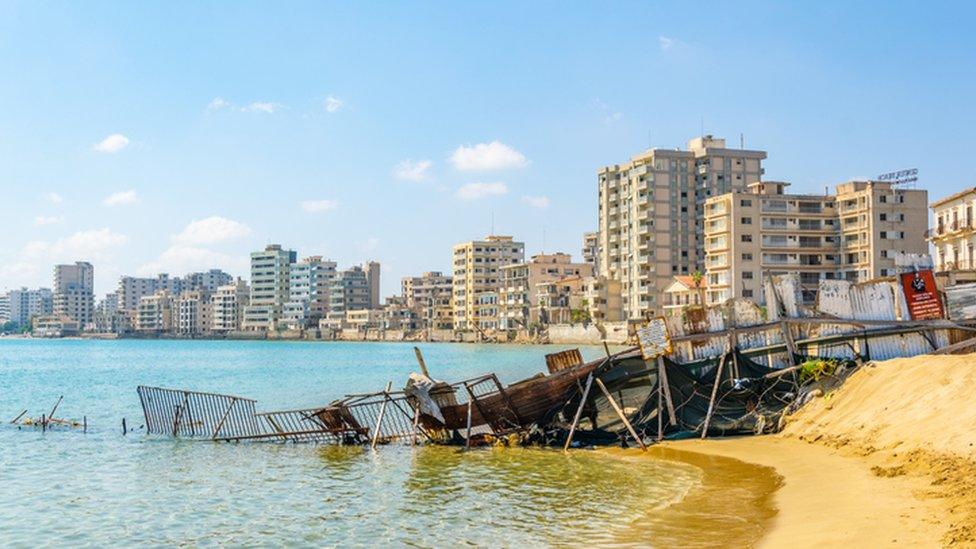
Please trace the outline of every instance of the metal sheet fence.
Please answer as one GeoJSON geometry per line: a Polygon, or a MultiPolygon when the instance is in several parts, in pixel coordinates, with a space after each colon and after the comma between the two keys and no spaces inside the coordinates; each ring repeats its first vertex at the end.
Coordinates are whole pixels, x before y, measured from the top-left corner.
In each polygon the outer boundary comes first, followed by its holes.
{"type": "Polygon", "coordinates": [[[235,436],[253,436],[261,433],[261,428],[256,418],[254,400],[237,396],[153,387],[139,386],[137,390],[143,408],[147,432],[151,434],[160,434],[172,436],[219,438],[231,433],[235,436]]]}

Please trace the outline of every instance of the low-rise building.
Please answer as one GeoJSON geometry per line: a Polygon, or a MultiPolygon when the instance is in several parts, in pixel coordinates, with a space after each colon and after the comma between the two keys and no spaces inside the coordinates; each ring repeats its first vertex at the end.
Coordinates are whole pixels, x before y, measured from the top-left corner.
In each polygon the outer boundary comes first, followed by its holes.
{"type": "Polygon", "coordinates": [[[174,328],[179,335],[186,337],[196,337],[208,335],[212,330],[212,306],[210,293],[205,289],[184,291],[175,299],[176,319],[174,328]]]}
{"type": "Polygon", "coordinates": [[[536,299],[531,311],[531,317],[537,319],[540,325],[586,323],[591,320],[590,310],[585,297],[586,277],[576,276],[569,276],[537,283],[535,290],[536,299]]]}
{"type": "Polygon", "coordinates": [[[52,337],[50,338],[77,336],[81,330],[81,326],[79,322],[68,317],[52,315],[34,317],[33,323],[32,335],[36,337],[52,337]]]}
{"type": "Polygon", "coordinates": [[[618,322],[626,319],[623,307],[622,284],[619,280],[611,279],[601,275],[585,278],[584,296],[585,302],[590,311],[590,316],[593,321],[606,322],[618,322]]]}
{"type": "Polygon", "coordinates": [[[931,203],[931,208],[935,224],[928,232],[928,239],[934,250],[933,259],[936,271],[945,272],[960,270],[976,270],[976,220],[973,213],[976,208],[976,188],[969,188],[931,203]]]}
{"type": "Polygon", "coordinates": [[[696,281],[695,276],[681,275],[674,277],[674,281],[665,291],[665,301],[664,312],[665,316],[680,316],[686,307],[699,307],[704,305],[708,289],[707,282],[704,276],[696,281]]]}
{"type": "Polygon", "coordinates": [[[453,320],[452,297],[453,285],[451,276],[446,276],[439,272],[424,272],[420,277],[404,277],[401,282],[402,296],[405,301],[406,306],[415,311],[419,329],[434,330],[449,330],[453,328],[453,320]]]}
{"type": "Polygon", "coordinates": [[[529,262],[507,265],[499,268],[501,284],[498,293],[499,300],[498,313],[498,328],[504,330],[514,330],[527,329],[538,323],[545,323],[532,311],[539,312],[536,290],[539,284],[569,277],[589,277],[594,275],[594,266],[589,263],[573,263],[570,255],[563,253],[533,255],[529,262]]]}

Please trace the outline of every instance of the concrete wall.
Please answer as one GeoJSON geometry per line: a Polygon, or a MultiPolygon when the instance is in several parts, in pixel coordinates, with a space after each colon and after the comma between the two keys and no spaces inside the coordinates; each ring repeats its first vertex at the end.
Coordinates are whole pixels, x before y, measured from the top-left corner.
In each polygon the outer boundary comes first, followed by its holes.
{"type": "Polygon", "coordinates": [[[555,344],[599,344],[605,341],[611,344],[626,344],[630,338],[630,332],[628,322],[609,322],[601,325],[591,323],[587,325],[579,324],[571,324],[551,325],[548,329],[549,342],[555,344]]]}

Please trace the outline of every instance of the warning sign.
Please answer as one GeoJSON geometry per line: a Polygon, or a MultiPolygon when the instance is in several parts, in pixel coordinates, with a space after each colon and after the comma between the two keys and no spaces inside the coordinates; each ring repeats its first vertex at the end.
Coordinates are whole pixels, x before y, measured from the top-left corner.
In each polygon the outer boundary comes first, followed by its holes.
{"type": "Polygon", "coordinates": [[[651,360],[663,355],[669,355],[672,351],[671,341],[665,319],[661,316],[650,320],[636,331],[638,341],[641,351],[643,360],[651,360]]]}
{"type": "Polygon", "coordinates": [[[901,274],[901,281],[906,301],[911,318],[915,320],[942,319],[944,315],[942,304],[938,294],[932,270],[921,270],[916,272],[901,274]]]}

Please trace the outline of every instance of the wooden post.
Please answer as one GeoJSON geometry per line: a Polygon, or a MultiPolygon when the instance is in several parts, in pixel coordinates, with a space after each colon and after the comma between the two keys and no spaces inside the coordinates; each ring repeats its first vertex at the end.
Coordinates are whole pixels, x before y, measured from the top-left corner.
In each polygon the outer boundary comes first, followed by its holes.
{"type": "Polygon", "coordinates": [[[658,383],[659,387],[657,393],[658,400],[657,407],[657,422],[658,426],[657,433],[657,440],[659,441],[663,440],[663,399],[662,395],[663,393],[662,389],[663,387],[659,376],[658,383]]]}
{"type": "Polygon", "coordinates": [[[422,373],[426,377],[430,378],[430,376],[423,356],[421,350],[416,345],[414,349],[416,357],[422,373]]]}
{"type": "Polygon", "coordinates": [[[662,391],[669,415],[669,422],[671,426],[677,426],[676,416],[666,370],[663,358],[659,356],[657,359],[659,382],[659,386],[662,391]]]}
{"type": "Polygon", "coordinates": [[[608,345],[606,341],[603,341],[603,346],[608,359],[609,358],[611,358],[611,353],[610,353],[608,345]]]}
{"type": "Polygon", "coordinates": [[[701,437],[703,440],[707,435],[707,431],[713,411],[718,388],[721,382],[721,377],[724,365],[726,361],[728,354],[724,354],[721,358],[717,368],[716,375],[711,394],[708,408],[705,420],[703,425],[701,437]]]}
{"type": "Polygon", "coordinates": [[[83,416],[83,433],[87,434],[87,416],[83,416]]]}
{"type": "Polygon", "coordinates": [[[47,423],[46,416],[42,414],[41,422],[42,428],[42,432],[45,432],[46,430],[47,423]]]}
{"type": "Polygon", "coordinates": [[[14,424],[24,416],[28,411],[26,408],[24,411],[23,411],[17,416],[12,420],[11,419],[10,424],[14,424]]]}
{"type": "Polygon", "coordinates": [[[583,390],[580,404],[576,412],[566,441],[564,447],[564,451],[567,451],[571,443],[581,417],[582,412],[586,402],[594,377],[594,373],[592,371],[588,376],[587,381],[583,390]]]}
{"type": "Polygon", "coordinates": [[[48,419],[52,419],[55,417],[54,415],[56,411],[63,399],[63,395],[61,395],[54,406],[51,411],[47,416],[48,419]]]}
{"type": "Polygon", "coordinates": [[[467,410],[467,423],[466,434],[465,449],[469,448],[471,439],[472,417],[472,403],[473,401],[469,399],[467,410]]]}
{"type": "Polygon", "coordinates": [[[786,320],[780,322],[781,328],[788,351],[789,357],[789,361],[791,365],[796,365],[796,349],[789,324],[786,320]]]}
{"type": "Polygon", "coordinates": [[[418,443],[417,434],[419,422],[420,413],[419,406],[414,408],[414,414],[412,432],[412,445],[417,445],[418,443]]]}
{"type": "Polygon", "coordinates": [[[390,399],[388,394],[392,387],[392,381],[389,381],[384,392],[384,400],[380,408],[371,443],[371,449],[375,449],[378,439],[387,403],[390,399]]]}
{"type": "Polygon", "coordinates": [[[646,450],[646,446],[642,440],[638,435],[627,418],[603,383],[599,378],[594,378],[597,384],[608,400],[614,410],[620,418],[628,430],[630,434],[635,440],[641,448],[642,450],[646,450]]]}
{"type": "Polygon", "coordinates": [[[127,433],[126,419],[124,417],[122,420],[122,433],[124,437],[127,433]]]}

